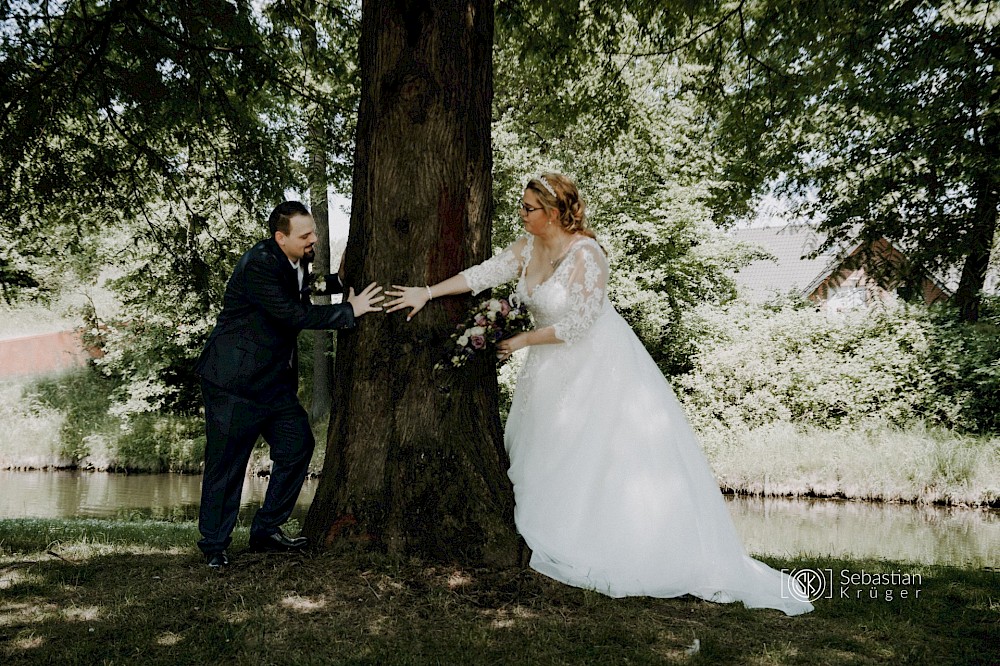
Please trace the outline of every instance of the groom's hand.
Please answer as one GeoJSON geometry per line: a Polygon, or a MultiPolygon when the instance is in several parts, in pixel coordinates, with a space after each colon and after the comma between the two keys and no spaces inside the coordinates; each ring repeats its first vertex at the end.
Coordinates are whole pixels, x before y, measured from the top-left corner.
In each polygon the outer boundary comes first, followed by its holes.
{"type": "Polygon", "coordinates": [[[382,307],[374,304],[383,300],[385,296],[380,294],[382,289],[376,282],[372,282],[360,294],[355,294],[354,289],[350,287],[347,302],[351,305],[356,318],[370,312],[382,311],[382,307]]]}

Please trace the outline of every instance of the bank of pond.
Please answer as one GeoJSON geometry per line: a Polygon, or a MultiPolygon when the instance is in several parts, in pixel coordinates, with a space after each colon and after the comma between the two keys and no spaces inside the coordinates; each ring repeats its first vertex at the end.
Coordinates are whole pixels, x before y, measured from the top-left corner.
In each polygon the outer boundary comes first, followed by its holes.
{"type": "MultiPolygon", "coordinates": [[[[750,553],[780,557],[822,557],[871,558],[922,564],[993,568],[1000,567],[1000,511],[993,509],[834,500],[762,497],[728,494],[728,507],[750,553]]],[[[132,475],[73,471],[26,472],[0,471],[0,518],[114,518],[127,520],[145,518],[179,522],[195,520],[200,496],[200,476],[172,474],[132,475]]],[[[268,479],[251,475],[245,482],[240,519],[248,523],[263,497],[268,479]]],[[[318,484],[318,479],[307,480],[292,519],[302,523],[318,484]]]]}

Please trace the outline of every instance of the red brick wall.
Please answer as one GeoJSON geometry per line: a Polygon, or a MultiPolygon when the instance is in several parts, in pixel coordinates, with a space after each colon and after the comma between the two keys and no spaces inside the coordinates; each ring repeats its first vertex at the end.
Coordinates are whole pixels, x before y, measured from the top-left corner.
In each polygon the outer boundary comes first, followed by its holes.
{"type": "Polygon", "coordinates": [[[0,379],[57,373],[72,368],[85,366],[88,360],[101,354],[98,350],[88,350],[84,348],[79,333],[74,330],[57,332],[16,338],[0,341],[0,379]]]}

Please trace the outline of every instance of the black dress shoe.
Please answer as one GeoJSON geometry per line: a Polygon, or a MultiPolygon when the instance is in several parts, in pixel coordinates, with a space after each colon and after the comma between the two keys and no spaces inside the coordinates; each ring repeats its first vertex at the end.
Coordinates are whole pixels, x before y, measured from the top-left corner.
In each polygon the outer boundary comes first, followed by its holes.
{"type": "Polygon", "coordinates": [[[288,537],[280,529],[276,532],[266,536],[251,536],[249,543],[249,550],[253,552],[295,552],[303,550],[308,545],[308,539],[305,537],[288,537]]]}
{"type": "Polygon", "coordinates": [[[226,552],[223,551],[206,554],[208,566],[213,569],[221,569],[229,564],[229,560],[226,552]]]}

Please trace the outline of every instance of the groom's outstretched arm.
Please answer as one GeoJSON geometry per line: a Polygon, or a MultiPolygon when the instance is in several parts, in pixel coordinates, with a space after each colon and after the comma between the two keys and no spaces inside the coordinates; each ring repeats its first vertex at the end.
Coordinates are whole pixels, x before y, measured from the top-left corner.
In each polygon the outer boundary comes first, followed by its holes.
{"type": "Polygon", "coordinates": [[[248,262],[245,268],[244,283],[248,299],[265,312],[268,317],[274,319],[295,330],[310,329],[330,329],[353,328],[356,317],[379,308],[372,307],[377,295],[370,292],[363,298],[350,294],[356,301],[330,305],[311,305],[303,303],[296,298],[291,297],[282,284],[283,277],[280,268],[275,262],[258,260],[248,262]]]}

